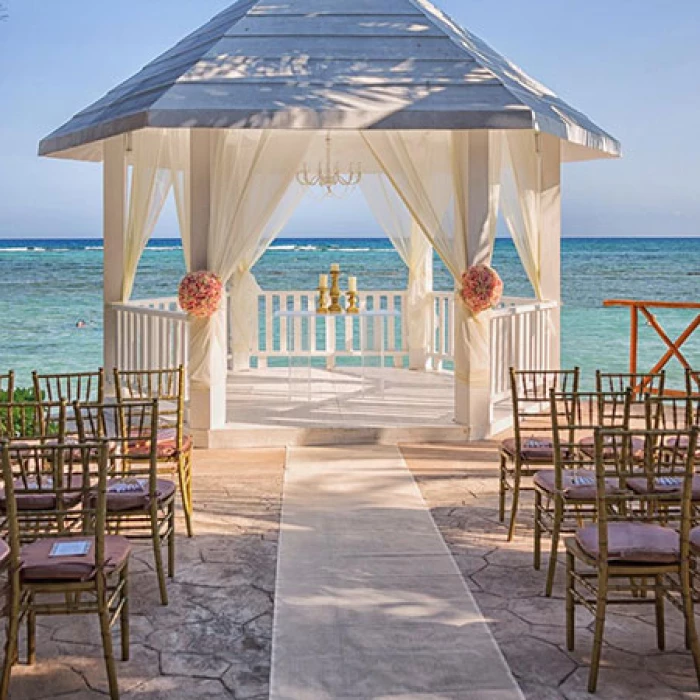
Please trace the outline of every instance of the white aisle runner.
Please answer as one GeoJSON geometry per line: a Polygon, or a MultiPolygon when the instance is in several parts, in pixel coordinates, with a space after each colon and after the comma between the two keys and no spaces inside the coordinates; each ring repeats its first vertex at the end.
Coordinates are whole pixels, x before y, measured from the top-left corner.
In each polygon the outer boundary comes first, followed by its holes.
{"type": "Polygon", "coordinates": [[[417,486],[398,449],[390,446],[350,446],[341,448],[290,448],[288,453],[277,576],[271,690],[272,700],[322,700],[326,698],[461,698],[479,700],[522,700],[521,694],[475,602],[434,523],[417,486]]]}

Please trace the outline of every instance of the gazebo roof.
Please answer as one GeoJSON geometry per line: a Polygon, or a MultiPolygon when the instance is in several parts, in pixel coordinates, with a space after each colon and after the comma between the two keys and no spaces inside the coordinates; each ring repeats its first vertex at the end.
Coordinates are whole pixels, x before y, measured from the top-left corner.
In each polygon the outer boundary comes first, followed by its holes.
{"type": "Polygon", "coordinates": [[[567,143],[565,158],[571,160],[619,155],[619,142],[472,34],[462,28],[427,0],[240,0],[83,111],[40,143],[39,154],[101,160],[100,140],[146,127],[167,128],[335,129],[447,130],[468,129],[534,129],[555,135],[567,143]]]}

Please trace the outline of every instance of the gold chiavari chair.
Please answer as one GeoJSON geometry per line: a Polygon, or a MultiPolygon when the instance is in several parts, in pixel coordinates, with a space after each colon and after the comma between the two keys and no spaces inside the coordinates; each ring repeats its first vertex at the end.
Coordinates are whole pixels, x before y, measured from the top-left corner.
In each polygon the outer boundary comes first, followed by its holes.
{"type": "Polygon", "coordinates": [[[74,408],[81,442],[88,442],[107,439],[110,446],[106,512],[108,531],[135,541],[151,542],[162,605],[168,605],[168,598],[162,550],[166,545],[168,556],[168,576],[173,578],[175,570],[175,500],[176,488],[173,481],[158,477],[157,432],[159,404],[157,400],[119,402],[107,404],[75,404],[74,408]]]}
{"type": "Polygon", "coordinates": [[[141,371],[114,370],[114,382],[118,401],[158,399],[159,405],[157,442],[158,450],[159,473],[170,478],[177,478],[185,518],[186,530],[189,538],[193,535],[192,459],[193,440],[185,431],[185,375],[184,368],[181,364],[178,368],[141,371]]]}
{"type": "Polygon", "coordinates": [[[686,381],[686,391],[689,396],[700,396],[700,371],[697,371],[687,368],[685,373],[686,381]]]}
{"type": "Polygon", "coordinates": [[[552,465],[554,461],[554,451],[551,432],[550,403],[550,390],[559,392],[578,391],[580,373],[579,369],[556,371],[521,371],[510,368],[510,377],[514,436],[501,442],[500,451],[499,518],[502,523],[505,519],[506,496],[511,492],[511,511],[508,535],[508,542],[514,537],[521,490],[533,490],[522,485],[522,477],[531,477],[546,465],[552,465]]]}
{"type": "Polygon", "coordinates": [[[696,630],[691,582],[692,568],[690,555],[691,497],[695,464],[693,455],[698,439],[698,429],[665,431],[647,430],[623,431],[600,429],[595,430],[595,485],[598,521],[582,527],[566,543],[566,612],[568,649],[573,651],[575,642],[575,609],[577,605],[585,606],[595,617],[595,625],[588,689],[592,693],[596,691],[604,636],[607,606],[613,604],[654,605],[656,614],[657,642],[660,651],[665,648],[664,601],[668,600],[683,612],[686,622],[686,641],[692,653],[697,678],[700,683],[700,647],[696,630]],[[659,487],[640,494],[628,489],[629,482],[640,469],[640,462],[648,480],[664,485],[670,477],[678,480],[675,493],[659,487]],[[669,525],[666,515],[670,503],[680,496],[679,531],[669,525]],[[667,454],[657,448],[661,444],[679,443],[685,439],[693,448],[684,452],[675,450],[667,454]],[[639,440],[643,443],[641,461],[639,457],[639,440]]]}
{"type": "Polygon", "coordinates": [[[4,374],[0,374],[0,401],[10,403],[13,401],[14,395],[15,378],[14,371],[11,370],[4,374]]]}
{"type": "Polygon", "coordinates": [[[67,407],[64,400],[52,403],[43,402],[11,403],[0,403],[0,438],[13,442],[24,441],[63,441],[65,436],[67,407]]]}
{"type": "Polygon", "coordinates": [[[596,392],[623,392],[630,388],[632,395],[632,402],[630,408],[630,428],[646,428],[645,399],[647,395],[663,396],[665,387],[666,375],[663,370],[657,373],[609,373],[596,370],[596,392]]]}
{"type": "Polygon", "coordinates": [[[99,619],[110,697],[117,700],[119,693],[110,629],[119,621],[121,630],[121,649],[123,661],[129,658],[129,621],[128,568],[131,545],[125,538],[107,535],[106,530],[106,513],[108,448],[106,444],[61,444],[13,445],[3,442],[0,446],[0,459],[4,483],[5,514],[2,524],[10,548],[8,621],[4,660],[0,685],[0,700],[5,700],[8,694],[12,667],[18,655],[19,626],[26,620],[28,663],[35,664],[37,617],[45,615],[94,614],[99,619]],[[31,512],[18,508],[19,498],[36,500],[37,509],[31,512]],[[43,520],[44,526],[39,534],[36,527],[38,517],[43,520]]]}
{"type": "Polygon", "coordinates": [[[534,539],[534,567],[539,570],[541,562],[542,533],[548,533],[552,538],[545,590],[546,596],[551,596],[557,567],[559,543],[562,532],[571,532],[583,522],[597,518],[594,470],[595,466],[594,451],[590,446],[596,427],[628,429],[630,417],[631,390],[623,392],[579,392],[559,393],[554,390],[550,391],[550,410],[554,448],[554,468],[541,470],[533,478],[535,490],[534,539]]]}

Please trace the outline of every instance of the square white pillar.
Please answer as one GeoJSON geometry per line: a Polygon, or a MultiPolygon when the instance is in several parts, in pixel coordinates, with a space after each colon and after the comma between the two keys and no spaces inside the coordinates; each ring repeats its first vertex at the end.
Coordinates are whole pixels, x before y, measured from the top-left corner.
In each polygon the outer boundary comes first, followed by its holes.
{"type": "MultiPolygon", "coordinates": [[[[490,313],[484,312],[475,320],[458,298],[455,302],[455,332],[454,336],[455,374],[455,421],[466,427],[469,440],[485,439],[489,436],[491,427],[490,364],[490,313]]],[[[485,238],[491,209],[489,179],[490,158],[489,131],[472,131],[458,138],[468,139],[468,157],[462,178],[463,194],[463,209],[466,213],[466,220],[463,224],[468,254],[468,264],[491,264],[491,242],[485,238]]]]}
{"type": "MultiPolygon", "coordinates": [[[[541,197],[540,252],[541,287],[543,296],[546,300],[561,302],[561,141],[557,137],[541,133],[538,137],[542,162],[540,190],[541,197]]],[[[552,329],[548,363],[548,369],[558,369],[561,365],[561,317],[560,308],[552,311],[552,329]]]]}
{"type": "MultiPolygon", "coordinates": [[[[210,381],[207,385],[190,376],[189,427],[198,446],[208,446],[210,431],[224,426],[226,421],[227,361],[227,317],[225,299],[218,313],[218,319],[204,320],[191,319],[190,324],[190,357],[194,343],[202,343],[205,336],[211,339],[207,343],[208,355],[205,360],[210,381]]],[[[190,246],[191,269],[195,271],[210,269],[209,232],[211,217],[211,195],[212,165],[210,131],[201,129],[192,129],[190,137],[190,229],[191,233],[190,246]]]]}
{"type": "Polygon", "coordinates": [[[108,394],[112,394],[114,390],[112,370],[117,366],[117,343],[119,343],[116,314],[110,305],[122,301],[124,274],[127,187],[127,172],[125,136],[118,136],[106,140],[103,145],[103,236],[104,240],[103,253],[103,364],[106,374],[108,394]]]}

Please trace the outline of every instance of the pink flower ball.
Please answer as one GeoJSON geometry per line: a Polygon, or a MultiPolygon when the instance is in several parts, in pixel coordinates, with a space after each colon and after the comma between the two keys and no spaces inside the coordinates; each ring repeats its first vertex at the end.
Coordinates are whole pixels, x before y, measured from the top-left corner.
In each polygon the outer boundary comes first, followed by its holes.
{"type": "Polygon", "coordinates": [[[181,308],[190,315],[200,318],[208,318],[212,316],[218,311],[223,294],[223,284],[221,280],[216,274],[206,271],[198,271],[186,275],[182,280],[179,286],[178,299],[181,308]]]}
{"type": "Polygon", "coordinates": [[[502,297],[503,289],[503,283],[497,272],[492,268],[486,265],[473,265],[462,276],[462,286],[460,293],[462,299],[473,314],[477,315],[482,312],[497,305],[502,297]]]}

